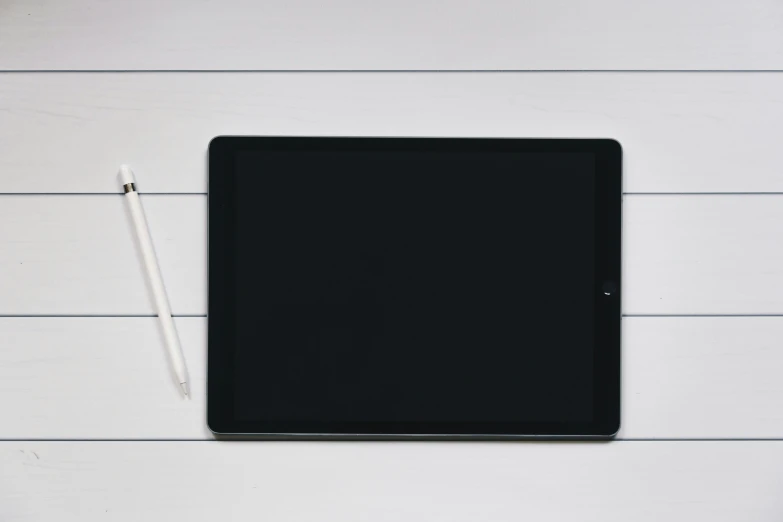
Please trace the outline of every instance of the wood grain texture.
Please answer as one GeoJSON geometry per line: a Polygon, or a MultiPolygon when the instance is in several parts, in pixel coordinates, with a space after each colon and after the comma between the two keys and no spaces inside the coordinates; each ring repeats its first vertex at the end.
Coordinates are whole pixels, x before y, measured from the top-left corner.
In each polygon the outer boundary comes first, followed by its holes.
{"type": "Polygon", "coordinates": [[[178,443],[153,442],[61,443],[0,443],[0,516],[5,520],[168,520],[207,521],[216,520],[439,521],[599,520],[606,521],[724,521],[777,522],[783,510],[783,442],[445,443],[279,443],[206,442],[178,443]]]}
{"type": "MultiPolygon", "coordinates": [[[[30,314],[113,315],[154,314],[153,304],[126,203],[120,194],[99,196],[0,196],[0,264],[5,275],[0,281],[0,301],[7,300],[5,305],[0,304],[0,314],[26,315],[30,314]]],[[[200,196],[141,196],[174,314],[206,314],[206,209],[207,198],[200,196]]]]}
{"type": "Polygon", "coordinates": [[[743,196],[641,196],[625,196],[623,220],[623,311],[628,314],[783,314],[783,242],[779,241],[778,223],[783,223],[783,195],[743,196]]]}
{"type": "MultiPolygon", "coordinates": [[[[779,223],[783,222],[783,195],[735,196],[681,196],[640,195],[624,197],[623,306],[624,314],[783,314],[783,244],[779,239],[779,223]]],[[[121,195],[15,196],[0,196],[0,262],[4,276],[0,280],[0,315],[60,314],[73,315],[116,315],[153,314],[153,310],[125,204],[121,195]]],[[[206,197],[202,195],[148,195],[142,197],[174,314],[206,314],[206,197]]]]}
{"type": "MultiPolygon", "coordinates": [[[[601,0],[582,5],[574,0],[411,2],[366,5],[353,0],[185,1],[13,0],[0,2],[0,71],[102,70],[595,70],[616,72],[412,73],[0,73],[0,194],[0,220],[0,314],[149,314],[153,311],[121,196],[30,196],[17,193],[114,193],[118,162],[132,163],[145,192],[205,193],[207,143],[218,134],[561,137],[612,137],[624,144],[625,192],[783,192],[783,3],[777,0],[632,2],[601,0]],[[764,70],[777,72],[625,72],[621,70],[764,70]]],[[[149,317],[0,317],[0,440],[0,520],[385,520],[644,520],[779,521],[783,512],[783,441],[450,444],[432,443],[228,443],[211,441],[205,422],[205,317],[176,319],[191,374],[193,401],[182,401],[171,379],[156,319],[149,317]],[[71,439],[117,442],[23,442],[8,439],[71,439]],[[188,439],[164,442],[124,442],[120,439],[188,439]]],[[[619,435],[623,439],[783,438],[783,317],[625,317],[623,328],[623,426],[619,435]]],[[[631,314],[783,314],[783,248],[779,239],[783,196],[633,196],[625,196],[624,311],[631,314]]],[[[143,199],[175,314],[206,313],[206,197],[148,195],[143,199]]]]}
{"type": "Polygon", "coordinates": [[[206,192],[206,157],[209,140],[220,134],[271,135],[487,136],[516,137],[612,137],[623,143],[626,192],[783,192],[783,150],[779,142],[783,132],[783,73],[649,73],[323,74],[289,73],[149,74],[5,74],[0,84],[0,192],[118,192],[115,173],[120,162],[134,166],[142,192],[206,192]]]}
{"type": "MultiPolygon", "coordinates": [[[[4,344],[0,354],[0,439],[212,439],[205,420],[206,318],[178,318],[176,322],[190,371],[192,400],[183,402],[171,377],[156,318],[1,318],[0,325],[4,344]]],[[[654,439],[783,438],[783,383],[779,377],[783,371],[783,351],[778,340],[783,337],[783,318],[719,318],[625,318],[623,326],[623,378],[621,439],[654,439]]]]}
{"type": "Polygon", "coordinates": [[[353,70],[442,69],[783,69],[783,5],[776,0],[747,0],[741,3],[694,0],[685,3],[671,0],[633,2],[598,0],[585,5],[571,0],[536,0],[527,2],[458,0],[448,3],[409,0],[370,5],[354,0],[338,0],[326,3],[313,0],[234,0],[193,2],[182,0],[120,2],[93,0],[62,2],[51,0],[4,1],[0,11],[0,70],[57,70],[172,70],[237,69],[246,70],[349,69],[353,70]]]}
{"type": "Polygon", "coordinates": [[[0,411],[6,420],[0,425],[0,439],[212,439],[205,420],[206,374],[206,318],[179,318],[175,320],[189,371],[191,400],[183,400],[178,383],[171,374],[165,346],[157,318],[81,318],[0,318],[0,327],[4,340],[0,357],[0,411]]]}

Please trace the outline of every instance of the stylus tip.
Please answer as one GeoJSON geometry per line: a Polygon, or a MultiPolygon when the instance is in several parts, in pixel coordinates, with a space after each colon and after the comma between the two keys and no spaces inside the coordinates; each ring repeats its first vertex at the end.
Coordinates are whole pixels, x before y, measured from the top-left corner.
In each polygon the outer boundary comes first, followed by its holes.
{"type": "Polygon", "coordinates": [[[180,383],[183,393],[185,397],[185,398],[189,398],[189,391],[187,382],[182,382],[184,383],[180,383]]]}

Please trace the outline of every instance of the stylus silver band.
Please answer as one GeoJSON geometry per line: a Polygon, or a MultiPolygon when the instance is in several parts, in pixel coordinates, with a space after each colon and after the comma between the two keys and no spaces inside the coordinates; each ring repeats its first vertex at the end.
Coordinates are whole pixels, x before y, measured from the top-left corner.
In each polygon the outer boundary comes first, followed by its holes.
{"type": "Polygon", "coordinates": [[[124,189],[125,193],[134,192],[136,191],[135,184],[133,183],[128,183],[124,185],[124,189]]]}

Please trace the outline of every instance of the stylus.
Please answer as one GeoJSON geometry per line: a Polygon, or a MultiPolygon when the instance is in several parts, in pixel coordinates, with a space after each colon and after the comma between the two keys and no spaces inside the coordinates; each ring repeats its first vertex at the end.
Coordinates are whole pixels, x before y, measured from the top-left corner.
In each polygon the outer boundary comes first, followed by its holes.
{"type": "Polygon", "coordinates": [[[121,165],[118,175],[130,210],[138,244],[154,300],[156,311],[161,323],[165,341],[173,371],[185,397],[189,396],[188,382],[186,365],[179,339],[172,316],[161,273],[153,246],[146,219],[136,187],[134,175],[130,168],[126,165],[121,165]]]}

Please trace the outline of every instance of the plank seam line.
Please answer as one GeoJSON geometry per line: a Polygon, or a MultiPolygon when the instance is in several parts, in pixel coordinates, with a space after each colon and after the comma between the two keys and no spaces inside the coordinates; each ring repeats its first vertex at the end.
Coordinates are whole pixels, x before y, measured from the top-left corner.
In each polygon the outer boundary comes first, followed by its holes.
{"type": "MultiPolygon", "coordinates": [[[[782,196],[783,192],[779,191],[770,191],[768,192],[624,192],[622,196],[629,196],[633,197],[642,196],[782,196]]],[[[99,196],[105,197],[112,196],[123,196],[125,193],[115,192],[0,192],[0,197],[17,196],[99,196]]],[[[207,196],[208,192],[139,192],[140,197],[147,196],[207,196]]]]}
{"type": "MultiPolygon", "coordinates": [[[[0,318],[154,318],[158,316],[155,314],[0,314],[0,318]]],[[[206,318],[207,314],[172,314],[172,317],[177,318],[206,318]]]]}
{"type": "MultiPolygon", "coordinates": [[[[622,314],[622,318],[772,318],[783,317],[783,313],[755,314],[744,314],[739,313],[735,314],[622,314]]],[[[155,314],[0,314],[0,318],[153,318],[158,316],[155,314]]],[[[171,314],[175,318],[206,318],[208,314],[171,314]]]]}
{"type": "Polygon", "coordinates": [[[112,73],[130,74],[134,73],[147,74],[151,73],[170,74],[188,73],[209,74],[243,73],[250,74],[359,74],[363,73],[380,74],[468,74],[481,73],[485,74],[560,73],[642,73],[646,74],[665,73],[730,73],[734,74],[755,73],[782,73],[783,69],[289,69],[113,69],[1,69],[0,74],[59,73],[81,74],[112,73]]]}
{"type": "Polygon", "coordinates": [[[783,317],[783,314],[767,313],[746,314],[740,313],[731,314],[729,313],[723,314],[717,313],[715,314],[622,314],[622,318],[713,318],[717,317],[734,318],[742,318],[753,317],[764,318],[783,317]]]}

